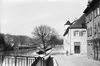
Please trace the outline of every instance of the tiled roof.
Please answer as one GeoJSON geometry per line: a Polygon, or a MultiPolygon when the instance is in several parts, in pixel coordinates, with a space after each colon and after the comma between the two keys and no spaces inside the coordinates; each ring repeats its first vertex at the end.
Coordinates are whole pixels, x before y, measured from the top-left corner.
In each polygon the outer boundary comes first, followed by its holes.
{"type": "Polygon", "coordinates": [[[69,29],[86,29],[85,19],[85,15],[84,13],[81,17],[73,22],[72,25],[69,26],[66,30],[63,36],[65,36],[67,33],[68,35],[69,29]]]}
{"type": "Polygon", "coordinates": [[[68,28],[72,29],[81,28],[86,28],[85,21],[85,14],[83,14],[79,19],[75,20],[71,26],[68,28]]]}
{"type": "Polygon", "coordinates": [[[95,5],[99,5],[100,1],[100,0],[92,0],[90,3],[89,1],[86,9],[85,9],[83,13],[88,13],[89,10],[90,12],[91,8],[92,10],[95,5]]]}
{"type": "Polygon", "coordinates": [[[69,27],[68,27],[63,35],[64,37],[67,33],[68,35],[69,29],[69,27]]]}

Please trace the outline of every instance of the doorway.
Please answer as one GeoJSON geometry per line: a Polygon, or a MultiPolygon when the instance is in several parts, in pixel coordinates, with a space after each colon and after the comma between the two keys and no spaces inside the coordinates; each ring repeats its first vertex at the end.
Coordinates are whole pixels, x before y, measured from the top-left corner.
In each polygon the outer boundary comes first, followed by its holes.
{"type": "Polygon", "coordinates": [[[74,52],[78,54],[80,53],[80,46],[74,46],[74,52]]]}

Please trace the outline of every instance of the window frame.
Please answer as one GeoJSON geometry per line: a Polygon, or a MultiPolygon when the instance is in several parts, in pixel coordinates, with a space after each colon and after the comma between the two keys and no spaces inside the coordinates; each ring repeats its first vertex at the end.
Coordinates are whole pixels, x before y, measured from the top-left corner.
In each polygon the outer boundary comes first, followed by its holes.
{"type": "Polygon", "coordinates": [[[97,15],[100,15],[100,8],[98,6],[97,9],[97,15]]]}
{"type": "Polygon", "coordinates": [[[99,33],[100,31],[100,21],[98,21],[98,29],[97,27],[99,33]]]}
{"type": "Polygon", "coordinates": [[[77,30],[78,31],[74,31],[74,36],[79,36],[79,31],[77,30]]]}
{"type": "Polygon", "coordinates": [[[86,33],[85,29],[83,32],[82,30],[82,35],[83,37],[86,33]]]}
{"type": "Polygon", "coordinates": [[[94,18],[96,18],[97,14],[97,9],[98,8],[94,9],[93,14],[94,14],[94,18]]]}
{"type": "Polygon", "coordinates": [[[76,45],[80,46],[81,44],[81,42],[74,42],[74,47],[76,45]]]}

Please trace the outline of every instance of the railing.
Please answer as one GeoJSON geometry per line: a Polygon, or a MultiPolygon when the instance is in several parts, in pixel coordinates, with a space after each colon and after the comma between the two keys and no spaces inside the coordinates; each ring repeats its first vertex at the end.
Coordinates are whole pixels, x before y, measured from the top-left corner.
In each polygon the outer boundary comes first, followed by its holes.
{"type": "Polygon", "coordinates": [[[39,57],[25,56],[19,56],[17,55],[18,56],[12,55],[0,55],[0,66],[53,66],[53,58],[49,56],[50,53],[49,51],[49,54],[48,54],[43,57],[39,57]]]}
{"type": "Polygon", "coordinates": [[[53,61],[53,57],[49,56],[46,60],[45,65],[48,66],[54,66],[53,61]]]}
{"type": "Polygon", "coordinates": [[[7,55],[5,56],[0,56],[0,66],[31,66],[31,65],[36,59],[36,57],[26,56],[17,56],[7,55]]]}
{"type": "Polygon", "coordinates": [[[45,66],[45,62],[44,58],[40,57],[38,57],[32,64],[31,66],[45,66]]]}
{"type": "Polygon", "coordinates": [[[46,59],[45,59],[42,57],[38,57],[35,62],[33,62],[31,66],[54,66],[53,62],[53,58],[50,56],[46,59]]]}

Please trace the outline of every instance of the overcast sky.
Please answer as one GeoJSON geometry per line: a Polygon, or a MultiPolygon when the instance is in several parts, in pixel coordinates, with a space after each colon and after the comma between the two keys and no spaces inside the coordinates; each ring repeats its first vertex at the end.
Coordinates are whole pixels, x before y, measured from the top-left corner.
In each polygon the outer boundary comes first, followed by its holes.
{"type": "Polygon", "coordinates": [[[68,19],[69,20],[72,21],[76,19],[74,18],[79,18],[83,13],[83,12],[87,5],[87,0],[2,0],[2,10],[1,15],[2,13],[1,18],[1,32],[4,33],[19,35],[25,35],[32,36],[31,33],[33,31],[34,27],[42,24],[43,25],[47,25],[53,28],[61,35],[63,35],[64,31],[64,25],[68,19]]]}

